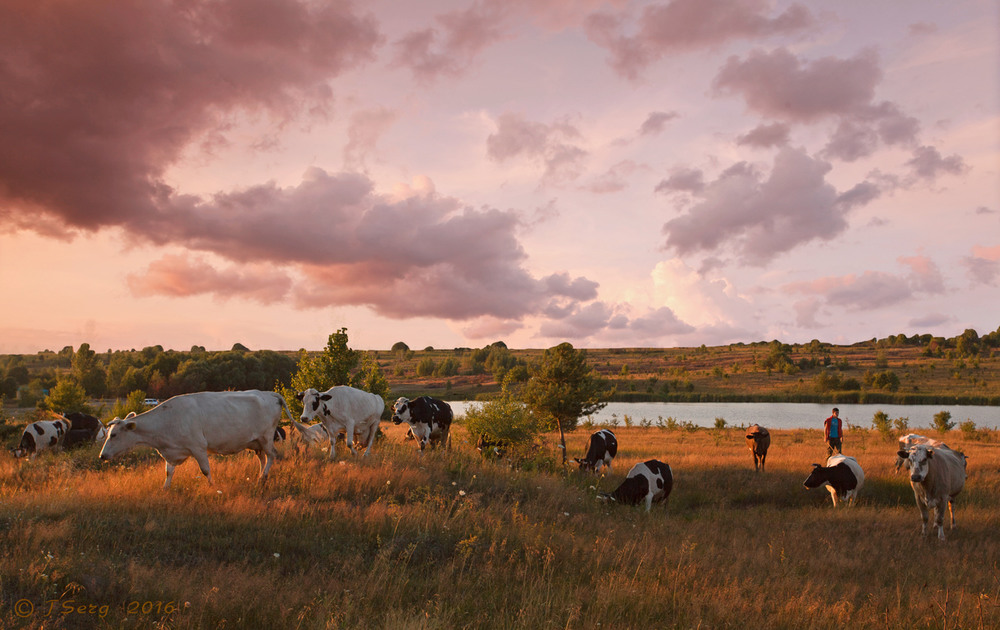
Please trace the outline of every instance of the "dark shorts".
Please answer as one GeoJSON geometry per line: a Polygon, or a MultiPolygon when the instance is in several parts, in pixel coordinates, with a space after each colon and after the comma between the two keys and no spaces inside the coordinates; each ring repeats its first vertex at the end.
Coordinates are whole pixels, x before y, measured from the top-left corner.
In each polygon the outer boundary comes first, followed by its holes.
{"type": "Polygon", "coordinates": [[[828,454],[832,455],[835,449],[838,453],[842,453],[842,438],[830,438],[827,440],[828,446],[828,454]]]}

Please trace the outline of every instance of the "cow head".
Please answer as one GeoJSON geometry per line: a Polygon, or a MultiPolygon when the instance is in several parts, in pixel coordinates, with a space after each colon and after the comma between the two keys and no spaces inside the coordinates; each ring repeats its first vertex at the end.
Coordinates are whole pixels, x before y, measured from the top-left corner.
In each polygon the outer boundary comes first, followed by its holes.
{"type": "Polygon", "coordinates": [[[803,483],[806,488],[812,489],[821,486],[829,481],[829,476],[828,469],[818,464],[813,464],[813,470],[803,483]]]}
{"type": "Polygon", "coordinates": [[[312,388],[310,388],[296,394],[296,398],[302,402],[303,410],[299,421],[306,422],[310,422],[319,414],[324,402],[328,401],[333,397],[327,393],[320,393],[312,388]]]}
{"type": "Polygon", "coordinates": [[[589,461],[585,459],[574,458],[573,461],[579,465],[579,471],[590,471],[594,470],[596,463],[589,461]]]}
{"type": "Polygon", "coordinates": [[[898,451],[897,455],[902,459],[908,460],[911,473],[911,481],[919,483],[925,480],[929,470],[929,464],[933,457],[933,449],[925,445],[919,445],[910,448],[908,451],[904,450],[898,451]]]}
{"type": "Polygon", "coordinates": [[[403,422],[409,422],[411,418],[409,407],[410,399],[401,396],[393,405],[393,414],[392,419],[393,423],[397,425],[403,422]]]}
{"type": "Polygon", "coordinates": [[[108,461],[140,444],[141,439],[136,430],[137,425],[133,415],[122,419],[116,418],[109,423],[107,430],[107,437],[100,453],[100,460],[108,461]]]}

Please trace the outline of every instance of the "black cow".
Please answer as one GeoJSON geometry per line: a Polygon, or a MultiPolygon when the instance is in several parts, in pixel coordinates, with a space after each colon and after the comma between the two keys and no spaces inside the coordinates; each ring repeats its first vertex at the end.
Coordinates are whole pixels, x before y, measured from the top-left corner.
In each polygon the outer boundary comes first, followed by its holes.
{"type": "Polygon", "coordinates": [[[607,429],[603,429],[592,434],[588,442],[587,453],[584,459],[574,458],[581,471],[587,471],[600,472],[602,467],[606,465],[610,472],[612,459],[616,456],[618,447],[617,439],[612,431],[607,429]]]}
{"type": "Polygon", "coordinates": [[[864,474],[862,469],[855,458],[838,454],[830,457],[825,467],[818,464],[813,464],[813,470],[804,482],[804,486],[809,489],[820,487],[825,485],[831,494],[834,507],[838,506],[838,497],[843,502],[847,502],[849,506],[853,505],[859,492],[863,486],[864,474]]]}
{"type": "Polygon", "coordinates": [[[764,471],[764,467],[767,454],[770,444],[770,436],[767,429],[756,424],[749,427],[745,436],[747,446],[754,458],[755,471],[764,471]]]}
{"type": "Polygon", "coordinates": [[[623,504],[635,505],[645,500],[647,512],[649,512],[653,502],[667,502],[673,485],[673,479],[672,472],[668,464],[654,459],[637,464],[631,469],[623,482],[613,492],[599,495],[599,497],[623,504]]]}
{"type": "Polygon", "coordinates": [[[67,450],[91,444],[105,436],[105,427],[98,418],[92,415],[80,412],[71,412],[63,415],[70,423],[70,428],[63,440],[63,448],[67,450]]]}
{"type": "Polygon", "coordinates": [[[475,447],[484,459],[499,459],[505,456],[509,448],[509,444],[505,441],[492,439],[483,434],[477,440],[475,447]]]}
{"type": "Polygon", "coordinates": [[[407,423],[418,443],[421,455],[428,444],[434,445],[441,442],[450,450],[450,429],[453,419],[453,413],[451,407],[446,402],[426,396],[422,396],[411,400],[401,396],[394,404],[392,420],[394,424],[407,423]]]}

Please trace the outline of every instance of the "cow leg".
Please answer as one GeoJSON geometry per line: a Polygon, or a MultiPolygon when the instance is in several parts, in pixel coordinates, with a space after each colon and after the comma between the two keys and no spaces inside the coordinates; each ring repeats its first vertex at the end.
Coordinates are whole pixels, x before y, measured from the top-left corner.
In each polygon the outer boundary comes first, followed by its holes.
{"type": "Polygon", "coordinates": [[[370,452],[372,448],[376,438],[378,430],[379,424],[378,422],[369,423],[369,427],[367,441],[367,446],[363,456],[367,457],[370,452]]]}
{"type": "MultiPolygon", "coordinates": [[[[328,460],[332,461],[335,459],[335,449],[337,440],[338,430],[333,426],[332,422],[328,422],[324,419],[324,424],[330,437],[330,448],[328,460]]],[[[345,436],[345,442],[348,442],[346,435],[345,436]]]]}
{"type": "Polygon", "coordinates": [[[166,477],[163,489],[167,489],[170,487],[175,468],[175,465],[168,461],[166,461],[165,464],[166,477]]]}
{"type": "Polygon", "coordinates": [[[935,513],[934,527],[936,527],[939,540],[943,541],[946,539],[943,524],[945,514],[946,504],[939,501],[934,507],[935,513]]]}
{"type": "Polygon", "coordinates": [[[259,480],[262,485],[267,480],[270,468],[275,460],[277,454],[272,447],[271,449],[262,449],[261,451],[257,451],[257,455],[260,462],[260,467],[259,480]]]}
{"type": "Polygon", "coordinates": [[[951,525],[951,529],[954,530],[955,526],[955,521],[953,503],[953,499],[949,498],[948,502],[948,506],[950,517],[951,525]]]}
{"type": "Polygon", "coordinates": [[[760,466],[761,472],[764,472],[765,468],[766,454],[766,452],[761,455],[760,460],[760,466]]]}
{"type": "Polygon", "coordinates": [[[196,460],[203,475],[207,477],[209,485],[214,485],[211,476],[209,464],[209,460],[207,452],[203,452],[199,453],[194,453],[193,456],[196,460]]]}
{"type": "Polygon", "coordinates": [[[929,509],[927,505],[922,501],[918,499],[917,504],[921,514],[922,522],[922,527],[921,534],[926,537],[927,534],[927,525],[929,518],[929,509]]]}

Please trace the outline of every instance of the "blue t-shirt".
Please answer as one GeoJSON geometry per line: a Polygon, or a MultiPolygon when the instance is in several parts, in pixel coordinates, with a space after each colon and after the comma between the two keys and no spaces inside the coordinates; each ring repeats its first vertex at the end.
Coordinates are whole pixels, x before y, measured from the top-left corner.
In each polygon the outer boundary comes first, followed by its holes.
{"type": "Polygon", "coordinates": [[[840,438],[838,430],[839,426],[839,417],[831,416],[828,420],[830,426],[829,433],[829,438],[840,438]]]}

